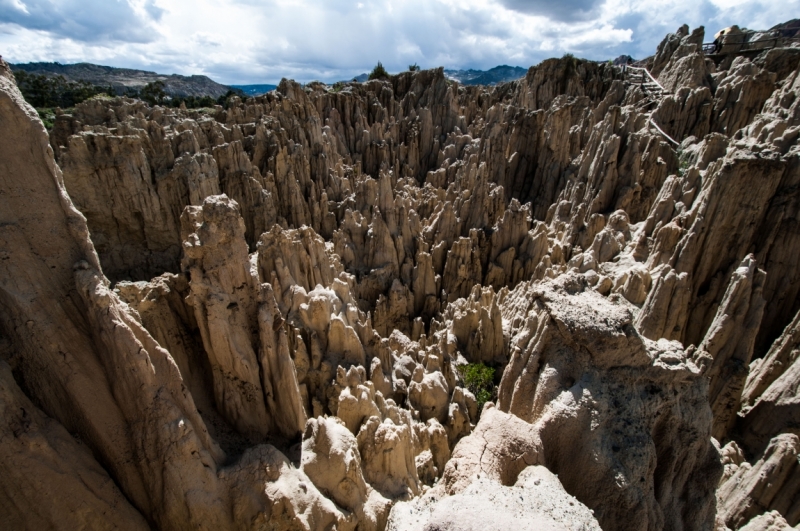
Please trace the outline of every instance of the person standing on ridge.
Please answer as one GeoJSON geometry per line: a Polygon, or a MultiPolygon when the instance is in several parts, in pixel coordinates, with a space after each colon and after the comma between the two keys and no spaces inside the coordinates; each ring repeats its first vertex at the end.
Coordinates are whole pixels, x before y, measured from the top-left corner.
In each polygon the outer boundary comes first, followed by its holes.
{"type": "Polygon", "coordinates": [[[721,30],[715,34],[715,40],[713,41],[714,47],[714,54],[718,54],[722,49],[723,44],[722,39],[726,33],[728,33],[731,28],[729,27],[721,30]]]}

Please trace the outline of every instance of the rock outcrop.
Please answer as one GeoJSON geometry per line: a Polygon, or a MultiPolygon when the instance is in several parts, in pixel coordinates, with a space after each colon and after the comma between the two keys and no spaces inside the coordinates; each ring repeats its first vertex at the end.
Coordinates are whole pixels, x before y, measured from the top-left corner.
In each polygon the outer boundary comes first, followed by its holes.
{"type": "Polygon", "coordinates": [[[498,390],[497,413],[483,416],[474,433],[457,445],[442,481],[448,493],[458,492],[462,484],[474,475],[487,476],[510,486],[524,466],[540,463],[558,475],[565,488],[593,510],[601,526],[611,529],[670,528],[679,524],[688,529],[710,529],[714,520],[714,501],[699,494],[714,488],[721,472],[718,455],[710,439],[712,414],[708,406],[708,389],[698,369],[679,343],[661,340],[655,343],[639,336],[632,324],[633,315],[626,303],[613,303],[592,289],[583,276],[565,275],[552,282],[520,285],[502,300],[504,318],[512,323],[510,345],[512,354],[498,390]],[[666,489],[673,493],[668,498],[657,495],[666,489]],[[599,484],[608,485],[609,489],[597,490],[599,484]]]}
{"type": "Polygon", "coordinates": [[[459,86],[437,69],[334,87],[283,80],[275,92],[204,110],[169,109],[126,98],[91,99],[58,116],[49,137],[34,110],[25,104],[6,65],[0,61],[0,401],[5,420],[0,429],[0,512],[21,529],[128,526],[132,529],[496,529],[522,517],[536,529],[723,530],[781,529],[800,524],[797,460],[800,322],[800,217],[800,61],[789,45],[711,58],[703,55],[704,30],[683,27],[666,38],[645,64],[665,89],[650,93],[617,66],[564,57],[533,66],[524,78],[497,87],[459,86]]]}
{"type": "Polygon", "coordinates": [[[458,494],[441,499],[430,493],[412,503],[398,503],[392,511],[387,527],[389,531],[498,531],[511,528],[527,531],[542,530],[548,531],[565,530],[597,531],[601,529],[590,510],[566,492],[556,476],[545,467],[536,465],[525,468],[512,486],[506,486],[491,479],[477,478],[458,494]]]}

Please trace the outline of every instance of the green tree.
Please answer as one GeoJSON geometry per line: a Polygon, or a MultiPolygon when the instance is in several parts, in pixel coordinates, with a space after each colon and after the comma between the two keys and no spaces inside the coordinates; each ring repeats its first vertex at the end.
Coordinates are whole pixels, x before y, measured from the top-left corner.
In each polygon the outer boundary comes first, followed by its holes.
{"type": "Polygon", "coordinates": [[[415,63],[411,65],[409,65],[408,70],[412,72],[417,72],[421,70],[419,65],[415,63]]]}
{"type": "Polygon", "coordinates": [[[380,79],[387,79],[390,77],[389,74],[383,66],[380,60],[369,75],[368,80],[380,79]]]}
{"type": "Polygon", "coordinates": [[[164,89],[165,85],[162,81],[158,80],[147,84],[143,87],[139,93],[139,97],[152,105],[162,104],[166,100],[167,95],[164,89]]]}
{"type": "Polygon", "coordinates": [[[18,69],[14,74],[19,88],[27,102],[37,109],[51,109],[56,107],[69,108],[99,94],[106,94],[113,95],[113,88],[96,86],[89,82],[81,80],[77,81],[69,81],[60,75],[49,77],[43,74],[37,75],[18,69]]]}
{"type": "Polygon", "coordinates": [[[233,97],[242,97],[243,93],[239,90],[229,89],[225,94],[221,96],[217,99],[216,103],[223,106],[227,108],[229,103],[229,99],[233,97]]]}

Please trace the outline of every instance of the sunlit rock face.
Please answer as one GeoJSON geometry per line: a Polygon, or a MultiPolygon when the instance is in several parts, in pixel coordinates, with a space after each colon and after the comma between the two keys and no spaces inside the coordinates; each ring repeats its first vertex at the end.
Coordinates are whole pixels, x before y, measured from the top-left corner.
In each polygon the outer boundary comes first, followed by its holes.
{"type": "MultiPolygon", "coordinates": [[[[664,88],[653,97],[619,67],[567,57],[542,62],[517,81],[495,87],[459,86],[438,70],[402,73],[387,80],[332,87],[283,81],[275,92],[202,111],[152,107],[133,99],[90,100],[59,116],[50,134],[24,101],[5,62],[0,64],[0,405],[0,512],[14,529],[293,529],[384,530],[507,529],[590,530],[783,530],[800,524],[799,430],[800,414],[800,221],[800,63],[795,48],[781,46],[746,56],[704,57],[704,30],[684,27],[666,37],[644,64],[664,88]]],[[[742,33],[757,43],[765,34],[742,33]]]]}

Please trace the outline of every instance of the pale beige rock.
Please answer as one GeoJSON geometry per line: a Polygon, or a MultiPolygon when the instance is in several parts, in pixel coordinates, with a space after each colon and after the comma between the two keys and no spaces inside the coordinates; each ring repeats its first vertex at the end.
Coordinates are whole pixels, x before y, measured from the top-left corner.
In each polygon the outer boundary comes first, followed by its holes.
{"type": "Polygon", "coordinates": [[[701,26],[693,31],[691,35],[687,35],[681,38],[680,43],[670,57],[668,62],[657,75],[660,82],[667,91],[674,92],[683,87],[693,89],[704,86],[709,86],[710,73],[707,68],[704,55],[701,48],[704,36],[704,28],[701,26]]]}
{"type": "Polygon", "coordinates": [[[417,367],[408,388],[408,399],[411,406],[419,412],[421,420],[435,419],[442,423],[446,421],[448,412],[449,390],[447,382],[441,371],[425,371],[421,366],[417,367]]]}
{"type": "Polygon", "coordinates": [[[412,442],[413,432],[409,425],[397,425],[390,419],[381,421],[379,416],[373,416],[363,424],[357,436],[359,451],[362,457],[364,474],[366,481],[379,492],[389,499],[408,498],[418,495],[421,490],[412,442]]]}
{"type": "Polygon", "coordinates": [[[459,299],[448,305],[442,315],[444,320],[450,322],[451,333],[456,337],[459,349],[470,363],[482,363],[499,364],[505,362],[505,348],[503,332],[503,319],[492,288],[482,288],[476,284],[466,298],[459,299]]]}
{"type": "Polygon", "coordinates": [[[346,373],[341,366],[337,372],[337,383],[341,390],[338,396],[338,402],[335,414],[354,435],[358,434],[361,427],[367,420],[374,416],[380,417],[381,414],[375,401],[375,390],[370,381],[366,381],[365,375],[360,367],[351,366],[346,373]]]}
{"type": "Polygon", "coordinates": [[[118,282],[114,292],[136,312],[142,324],[158,343],[169,351],[179,370],[211,435],[225,451],[240,452],[252,442],[230,426],[218,411],[215,402],[211,370],[207,370],[207,359],[193,309],[186,301],[190,291],[188,279],[183,275],[165,274],[148,282],[118,282]]]}
{"type": "Polygon", "coordinates": [[[719,502],[719,510],[721,518],[728,527],[735,529],[742,527],[754,517],[766,511],[777,510],[790,525],[797,525],[800,520],[800,478],[798,456],[800,449],[800,440],[795,434],[782,434],[772,439],[761,457],[752,464],[745,462],[740,465],[733,474],[720,485],[717,495],[719,502]]]}
{"type": "Polygon", "coordinates": [[[0,484],[0,508],[4,525],[11,529],[25,530],[29,529],[146,530],[149,526],[144,518],[124,497],[107,473],[92,456],[90,450],[70,435],[58,421],[48,417],[27,398],[13,379],[10,367],[4,362],[0,362],[0,408],[3,420],[0,424],[0,468],[3,478],[0,484]]]}
{"type": "Polygon", "coordinates": [[[456,447],[445,469],[441,484],[446,494],[456,494],[466,489],[477,476],[485,477],[505,485],[511,485],[515,483],[520,472],[528,466],[542,464],[541,453],[541,442],[535,427],[513,415],[502,412],[491,404],[487,404],[482,415],[483,421],[478,423],[476,430],[472,435],[463,439],[456,447]]]}
{"type": "Polygon", "coordinates": [[[790,531],[793,529],[777,511],[771,511],[751,519],[744,527],[740,527],[741,531],[790,531]]]}
{"type": "Polygon", "coordinates": [[[800,413],[800,401],[797,396],[800,386],[800,362],[798,362],[798,319],[796,318],[785,330],[783,335],[776,340],[766,357],[752,363],[743,394],[743,407],[740,413],[739,426],[742,433],[742,441],[749,451],[756,454],[760,453],[770,439],[780,433],[790,433],[800,435],[797,425],[800,413]]]}
{"type": "MultiPolygon", "coordinates": [[[[278,451],[265,446],[255,448],[229,470],[220,466],[227,458],[211,438],[171,355],[142,327],[137,315],[112,292],[102,274],[82,217],[73,208],[61,185],[60,175],[48,150],[44,129],[4,75],[0,77],[0,108],[4,122],[14,126],[18,139],[4,143],[3,159],[10,172],[2,187],[12,193],[23,167],[29,193],[20,195],[2,210],[9,221],[20,215],[39,217],[38,223],[14,223],[20,236],[26,230],[41,231],[40,236],[20,239],[7,230],[3,241],[14,241],[13,253],[4,262],[3,283],[12,279],[19,284],[4,311],[3,323],[23,320],[11,342],[24,347],[15,363],[39,402],[55,418],[82,438],[108,471],[131,504],[160,529],[181,529],[188,525],[201,529],[232,529],[234,514],[248,522],[266,517],[274,506],[297,507],[305,502],[290,502],[285,492],[300,479],[285,473],[282,480],[285,490],[275,489],[271,483],[280,478],[266,473],[278,459],[278,451]],[[248,492],[265,492],[245,510],[231,499],[232,489],[249,481],[248,492]],[[49,303],[35,302],[37,297],[25,296],[47,288],[49,303]],[[22,332],[49,339],[44,342],[18,339],[22,332]]],[[[335,506],[322,504],[319,492],[309,497],[316,500],[317,513],[336,514],[335,506]]],[[[19,495],[19,483],[3,481],[3,491],[19,495]]],[[[53,468],[79,466],[80,460],[53,462],[53,468]]],[[[82,506],[89,511],[92,502],[100,494],[82,499],[82,506]]],[[[65,523],[82,513],[56,515],[65,523]]],[[[104,496],[114,496],[111,487],[104,487],[104,496]]],[[[90,486],[96,480],[86,476],[83,485],[90,486]]],[[[100,470],[100,465],[86,464],[88,470],[100,470]]],[[[78,484],[70,492],[79,493],[78,484]]],[[[60,497],[67,503],[69,494],[60,497]]]]}
{"type": "Polygon", "coordinates": [[[360,529],[373,530],[384,528],[390,504],[366,483],[363,475],[360,456],[356,439],[341,422],[334,418],[324,419],[309,419],[303,438],[301,469],[321,491],[331,497],[338,505],[354,514],[353,525],[360,529]]]}
{"type": "Polygon", "coordinates": [[[754,256],[748,255],[734,273],[713,322],[706,336],[699,346],[698,359],[706,354],[712,358],[704,372],[710,379],[709,396],[714,417],[713,436],[719,440],[724,440],[736,419],[735,413],[740,409],[742,390],[744,386],[757,330],[761,320],[765,301],[761,296],[766,274],[757,268],[754,256]]]}
{"type": "Polygon", "coordinates": [[[643,303],[642,310],[637,317],[635,324],[638,331],[644,336],[655,340],[662,338],[678,340],[685,325],[685,316],[682,311],[687,305],[690,294],[688,281],[689,277],[687,273],[678,274],[668,265],[662,270],[643,303]]]}
{"type": "MultiPolygon", "coordinates": [[[[335,88],[284,80],[276,92],[206,111],[152,107],[130,98],[92,99],[59,116],[49,140],[66,172],[67,188],[88,219],[88,226],[68,201],[38,118],[24,105],[0,62],[3,131],[0,221],[0,351],[34,403],[84,442],[134,509],[156,528],[382,529],[391,503],[454,486],[465,490],[478,470],[501,481],[494,504],[502,503],[527,461],[543,464],[609,529],[724,529],[723,510],[714,515],[716,477],[724,474],[718,503],[739,528],[775,509],[791,524],[795,515],[782,497],[797,493],[765,448],[795,433],[797,376],[792,320],[798,315],[800,233],[796,230],[800,83],[791,48],[777,48],[756,58],[705,59],[700,52],[704,30],[685,27],[666,39],[646,64],[672,94],[650,97],[617,67],[567,57],[544,61],[519,81],[493,88],[453,85],[439,68],[335,88]],[[502,377],[495,408],[488,407],[478,423],[477,401],[456,368],[466,362],[490,363],[502,377]],[[298,443],[308,417],[332,429],[298,443]],[[783,491],[769,502],[757,485],[779,485],[783,491]],[[678,149],[650,125],[650,118],[681,143],[678,149]],[[110,289],[100,267],[114,280],[131,279],[110,289]],[[83,259],[77,283],[70,268],[83,259]],[[340,490],[343,477],[358,488],[340,490]]],[[[768,36],[744,31],[749,40],[768,36]]],[[[0,479],[5,493],[16,486],[0,479]]]]}
{"type": "MultiPolygon", "coordinates": [[[[152,506],[144,479],[135,468],[132,442],[126,437],[127,423],[112,393],[94,342],[87,332],[92,329],[86,316],[87,308],[76,293],[72,267],[78,260],[86,260],[95,267],[100,267],[84,218],[74,207],[64,188],[60,170],[53,159],[46,132],[35,111],[26,104],[13,82],[7,65],[0,61],[0,112],[4,125],[0,132],[0,156],[4,169],[0,176],[0,219],[2,223],[0,285],[5,301],[0,309],[2,332],[19,355],[14,368],[26,381],[27,392],[47,414],[84,439],[92,452],[97,455],[133,506],[148,515],[152,506]]],[[[13,485],[3,482],[4,490],[15,489],[13,485]]]]}
{"type": "Polygon", "coordinates": [[[188,207],[183,216],[185,247],[184,269],[189,272],[192,295],[190,299],[212,371],[216,404],[227,420],[241,432],[251,436],[265,437],[269,430],[269,424],[256,347],[258,303],[255,297],[258,281],[251,273],[247,246],[244,239],[244,223],[239,213],[237,203],[223,195],[209,197],[201,207],[188,207]]]}
{"type": "Polygon", "coordinates": [[[484,478],[475,479],[465,490],[455,495],[437,499],[433,496],[427,496],[414,503],[398,503],[391,512],[387,529],[393,531],[451,531],[460,530],[467,531],[516,529],[527,530],[559,531],[564,530],[599,531],[600,527],[589,509],[572,497],[564,490],[557,477],[542,466],[531,466],[522,471],[514,485],[505,486],[495,480],[484,478]]]}
{"type": "Polygon", "coordinates": [[[764,358],[755,360],[751,363],[745,388],[743,392],[742,401],[747,406],[752,406],[775,381],[793,364],[800,354],[800,313],[798,313],[779,338],[775,342],[769,352],[764,358]]]}
{"type": "MultiPolygon", "coordinates": [[[[650,517],[656,526],[668,526],[677,513],[690,509],[695,516],[690,524],[684,519],[682,525],[702,529],[713,525],[715,500],[710,496],[694,500],[689,507],[672,498],[667,505],[649,494],[667,482],[673,492],[696,492],[696,488],[710,493],[722,472],[717,450],[710,442],[711,414],[706,397],[708,390],[700,372],[679,343],[662,340],[656,343],[640,337],[633,326],[633,316],[625,304],[611,302],[584,284],[583,276],[566,275],[544,284],[521,284],[502,301],[504,318],[511,322],[511,359],[503,375],[498,394],[498,408],[531,423],[528,439],[537,448],[539,462],[558,475],[565,488],[594,511],[601,525],[617,529],[646,529],[650,517]],[[669,478],[653,473],[652,460],[662,459],[669,452],[669,478]],[[600,491],[588,485],[614,484],[613,476],[621,487],[600,491]],[[664,412],[656,419],[646,412],[656,408],[664,412]],[[641,511],[641,517],[631,518],[632,512],[641,511]],[[676,447],[689,452],[679,456],[676,447]],[[588,425],[596,426],[587,433],[583,429],[588,425]],[[667,440],[677,436],[680,441],[667,440]]],[[[455,462],[460,448],[476,434],[461,441],[451,462],[455,462]]],[[[479,433],[484,422],[482,418],[475,430],[479,433]]],[[[520,455],[510,451],[506,456],[520,455]]]]}

